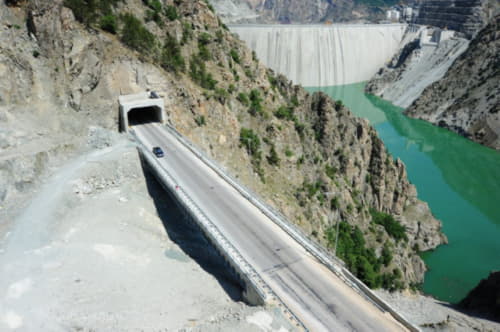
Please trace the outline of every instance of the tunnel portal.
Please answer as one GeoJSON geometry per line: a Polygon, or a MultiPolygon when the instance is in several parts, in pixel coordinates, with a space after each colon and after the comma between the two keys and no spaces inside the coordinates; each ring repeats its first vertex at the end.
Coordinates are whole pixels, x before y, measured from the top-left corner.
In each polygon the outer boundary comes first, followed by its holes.
{"type": "Polygon", "coordinates": [[[166,121],[164,106],[164,101],[154,91],[130,95],[123,95],[119,97],[120,121],[120,131],[128,131],[133,126],[148,123],[160,123],[164,124],[166,121]]]}
{"type": "Polygon", "coordinates": [[[157,107],[140,107],[142,108],[137,108],[131,109],[128,113],[127,111],[128,123],[129,127],[142,124],[149,123],[157,122],[162,123],[161,109],[157,107]]]}

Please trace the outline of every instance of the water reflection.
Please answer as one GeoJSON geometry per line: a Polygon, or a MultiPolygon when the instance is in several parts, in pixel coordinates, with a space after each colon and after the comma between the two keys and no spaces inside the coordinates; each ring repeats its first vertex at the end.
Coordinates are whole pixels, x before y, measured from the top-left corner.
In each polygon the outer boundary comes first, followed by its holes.
{"type": "Polygon", "coordinates": [[[374,126],[388,149],[394,157],[401,158],[406,164],[409,179],[417,188],[419,198],[429,203],[434,215],[443,222],[443,230],[451,243],[424,255],[424,260],[430,269],[425,276],[424,290],[442,300],[457,302],[484,277],[491,271],[500,269],[500,153],[470,141],[449,131],[432,125],[426,122],[409,118],[402,114],[402,109],[374,96],[364,94],[364,83],[336,87],[320,88],[309,88],[310,91],[322,90],[336,99],[340,99],[358,116],[367,118],[374,126]]]}
{"type": "Polygon", "coordinates": [[[500,190],[500,153],[489,148],[484,147],[449,131],[430,124],[424,121],[412,119],[403,115],[400,109],[385,101],[371,95],[364,95],[379,112],[382,108],[388,121],[397,132],[406,139],[408,145],[416,145],[419,151],[423,152],[431,158],[445,180],[450,187],[463,198],[479,209],[493,222],[500,224],[500,210],[499,206],[500,190]]]}

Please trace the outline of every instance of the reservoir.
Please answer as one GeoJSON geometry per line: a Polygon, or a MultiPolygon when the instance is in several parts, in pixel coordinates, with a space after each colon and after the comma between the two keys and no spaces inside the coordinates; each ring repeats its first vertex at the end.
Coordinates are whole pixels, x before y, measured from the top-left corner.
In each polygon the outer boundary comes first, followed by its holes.
{"type": "Polygon", "coordinates": [[[364,93],[364,83],[318,88],[307,88],[308,91],[323,91],[335,99],[340,99],[356,116],[368,119],[376,129],[379,135],[394,158],[400,158],[406,165],[409,180],[416,186],[419,198],[427,202],[436,218],[443,222],[443,230],[449,240],[449,244],[438,247],[435,251],[423,253],[422,256],[429,269],[425,276],[423,291],[441,300],[453,303],[460,301],[482,279],[488,276],[490,271],[500,269],[500,153],[468,140],[456,134],[423,121],[409,118],[402,114],[403,109],[379,98],[364,93]]]}

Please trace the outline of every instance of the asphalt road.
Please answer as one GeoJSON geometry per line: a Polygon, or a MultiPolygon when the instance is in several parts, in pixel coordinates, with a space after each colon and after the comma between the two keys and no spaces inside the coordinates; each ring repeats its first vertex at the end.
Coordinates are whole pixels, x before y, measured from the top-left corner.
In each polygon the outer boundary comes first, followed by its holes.
{"type": "Polygon", "coordinates": [[[165,151],[165,157],[160,159],[161,165],[171,173],[178,183],[261,276],[264,280],[311,331],[397,331],[406,330],[388,313],[384,313],[345,284],[332,272],[320,263],[301,246],[212,170],[202,162],[180,143],[166,130],[158,124],[144,124],[133,127],[140,140],[151,150],[153,146],[159,146],[165,151]]]}

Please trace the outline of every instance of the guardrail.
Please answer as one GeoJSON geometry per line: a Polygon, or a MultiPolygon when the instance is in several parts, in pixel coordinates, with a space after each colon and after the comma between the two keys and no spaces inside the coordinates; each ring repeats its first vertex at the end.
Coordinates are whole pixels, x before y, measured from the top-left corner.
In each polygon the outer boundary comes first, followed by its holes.
{"type": "Polygon", "coordinates": [[[172,176],[165,168],[161,166],[158,160],[152,156],[148,149],[141,142],[133,131],[131,134],[136,140],[139,151],[148,164],[161,179],[161,183],[190,214],[194,220],[217,249],[223,253],[226,258],[244,281],[252,286],[263,303],[270,303],[275,302],[280,308],[285,315],[299,330],[308,331],[300,320],[288,307],[281,299],[267,284],[260,275],[244,258],[239,252],[219,230],[218,228],[181,187],[177,184],[172,176]]]}
{"type": "Polygon", "coordinates": [[[315,257],[348,285],[355,290],[366,299],[371,302],[382,311],[387,311],[399,322],[411,331],[421,331],[375,294],[362,282],[354,276],[345,267],[345,263],[341,260],[333,256],[296,226],[288,221],[284,215],[268,204],[261,200],[259,196],[251,190],[238,182],[228,171],[221,168],[218,164],[205,154],[191,142],[186,139],[171,125],[163,126],[182,144],[203,162],[213,170],[263,213],[306,249],[311,254],[315,257]]]}

